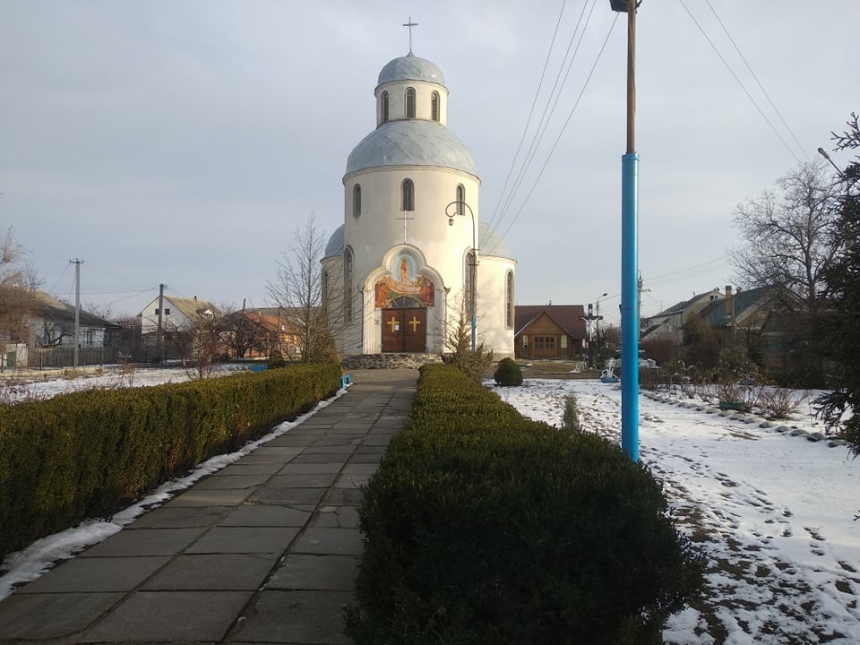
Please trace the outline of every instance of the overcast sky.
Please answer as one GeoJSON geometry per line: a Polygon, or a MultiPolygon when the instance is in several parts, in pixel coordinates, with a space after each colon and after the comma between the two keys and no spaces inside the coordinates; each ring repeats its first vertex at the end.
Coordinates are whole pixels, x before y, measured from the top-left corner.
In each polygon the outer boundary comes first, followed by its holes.
{"type": "MultiPolygon", "coordinates": [[[[415,20],[413,51],[442,68],[450,94],[448,127],[473,151],[482,180],[480,219],[497,224],[517,260],[517,304],[587,304],[606,292],[601,312],[615,318],[620,297],[620,182],[625,140],[626,15],[616,19],[607,0],[589,1],[356,1],[240,0],[156,1],[0,0],[0,227],[11,227],[44,277],[44,290],[74,300],[73,259],[82,258],[82,302],[110,304],[114,315],[138,313],[166,283],[167,293],[225,303],[265,306],[278,261],[311,213],[326,236],[343,222],[343,175],[348,153],[375,125],[374,86],[383,65],[408,51],[407,18],[415,20]],[[526,145],[531,139],[581,15],[590,19],[543,139],[506,213],[497,208],[532,106],[559,16],[561,20],[526,145]],[[608,33],[610,37],[579,103],[573,108],[608,33]]],[[[644,282],[643,315],[733,281],[725,250],[738,244],[731,213],[740,200],[758,195],[799,162],[813,158],[860,105],[860,12],[854,0],[644,0],[638,15],[637,150],[640,156],[640,269],[644,282]],[[750,100],[686,11],[690,11],[760,108],[750,100]],[[731,42],[735,42],[771,99],[766,98],[731,42]]],[[[834,153],[835,163],[846,165],[849,154],[834,153]]]]}

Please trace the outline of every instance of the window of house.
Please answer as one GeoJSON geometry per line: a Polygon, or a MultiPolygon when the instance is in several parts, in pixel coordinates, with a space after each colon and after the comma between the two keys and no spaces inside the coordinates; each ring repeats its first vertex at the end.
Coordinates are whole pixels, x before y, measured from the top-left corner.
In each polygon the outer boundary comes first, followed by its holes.
{"type": "Polygon", "coordinates": [[[171,311],[170,308],[165,308],[165,315],[170,315],[171,311]]]}
{"type": "Polygon", "coordinates": [[[563,349],[567,349],[568,345],[568,339],[567,335],[562,335],[560,338],[560,348],[563,349]]]}
{"type": "Polygon", "coordinates": [[[556,345],[556,336],[535,336],[534,340],[534,344],[535,350],[546,350],[550,351],[555,349],[556,345]]]}
{"type": "Polygon", "coordinates": [[[159,308],[156,308],[155,311],[155,315],[159,315],[161,311],[159,308]]]}
{"type": "Polygon", "coordinates": [[[343,297],[344,317],[344,322],[348,323],[352,322],[352,296],[353,268],[353,254],[351,249],[347,248],[344,254],[344,293],[343,297]]]}
{"type": "Polygon", "coordinates": [[[431,117],[433,121],[439,121],[439,96],[438,92],[433,91],[431,95],[431,117]]]}
{"type": "Polygon", "coordinates": [[[406,110],[406,118],[410,119],[415,118],[416,114],[415,89],[411,88],[407,88],[405,96],[406,110]]]}
{"type": "Polygon", "coordinates": [[[94,330],[88,329],[87,331],[86,329],[85,342],[86,346],[92,346],[94,343],[94,330]]]}
{"type": "Polygon", "coordinates": [[[506,328],[510,329],[513,328],[514,322],[514,277],[512,271],[508,271],[506,278],[506,309],[505,314],[506,324],[506,328]]]}
{"type": "Polygon", "coordinates": [[[382,108],[382,122],[387,122],[389,119],[389,93],[386,91],[384,91],[381,98],[382,108]]]}
{"type": "Polygon", "coordinates": [[[529,343],[529,339],[528,335],[523,335],[522,338],[522,346],[524,347],[528,347],[529,343]]]}
{"type": "Polygon", "coordinates": [[[465,205],[464,207],[466,197],[465,193],[465,189],[463,185],[458,185],[456,191],[456,211],[455,211],[457,215],[463,215],[464,213],[465,205]]]}
{"type": "Polygon", "coordinates": [[[413,211],[415,206],[414,185],[411,179],[405,179],[402,184],[402,211],[413,211]]]}
{"type": "Polygon", "coordinates": [[[353,216],[357,218],[361,213],[361,188],[359,184],[356,184],[353,189],[353,202],[352,206],[353,216]]]}

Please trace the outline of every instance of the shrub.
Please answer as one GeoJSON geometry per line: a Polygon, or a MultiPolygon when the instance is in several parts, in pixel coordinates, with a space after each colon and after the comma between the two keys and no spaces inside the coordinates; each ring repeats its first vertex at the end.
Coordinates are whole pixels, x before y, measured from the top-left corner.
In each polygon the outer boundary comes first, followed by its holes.
{"type": "Polygon", "coordinates": [[[524,419],[517,411],[449,366],[424,366],[408,426],[393,438],[378,470],[365,488],[359,514],[365,541],[356,584],[356,602],[348,608],[346,632],[358,645],[527,643],[660,644],[664,620],[697,593],[702,583],[702,567],[689,542],[672,527],[660,487],[645,468],[630,461],[615,445],[595,435],[560,432],[546,424],[524,419]]]}
{"type": "Polygon", "coordinates": [[[282,353],[279,348],[275,347],[270,351],[267,362],[267,369],[275,369],[285,367],[287,364],[285,359],[282,353]]]}
{"type": "Polygon", "coordinates": [[[767,418],[775,420],[787,419],[792,413],[796,412],[800,405],[806,400],[807,396],[805,393],[800,393],[786,388],[772,387],[763,387],[759,390],[758,399],[758,405],[767,418]]]}
{"type": "Polygon", "coordinates": [[[573,432],[581,432],[582,429],[579,417],[578,401],[575,394],[571,394],[564,397],[564,407],[563,412],[562,427],[573,432]]]}
{"type": "Polygon", "coordinates": [[[457,325],[448,330],[446,341],[449,352],[442,355],[443,362],[456,366],[462,372],[479,385],[482,383],[484,374],[491,364],[493,359],[492,351],[486,350],[483,343],[477,344],[475,351],[471,351],[471,333],[466,324],[465,318],[461,316],[457,325]]]}
{"type": "Polygon", "coordinates": [[[520,386],[523,382],[523,377],[522,372],[518,364],[512,358],[503,358],[499,363],[494,373],[494,379],[496,383],[501,386],[520,386]]]}

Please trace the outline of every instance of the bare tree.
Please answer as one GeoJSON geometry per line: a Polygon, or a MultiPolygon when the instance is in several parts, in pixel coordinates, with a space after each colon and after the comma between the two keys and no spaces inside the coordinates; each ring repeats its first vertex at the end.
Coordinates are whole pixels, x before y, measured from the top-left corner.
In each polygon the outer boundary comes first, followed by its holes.
{"type": "Polygon", "coordinates": [[[744,241],[744,245],[729,251],[730,261],[736,271],[740,285],[747,288],[780,285],[792,292],[802,300],[809,312],[816,312],[821,301],[822,272],[833,259],[839,245],[827,234],[838,205],[839,189],[827,175],[823,163],[805,163],[777,180],[777,188],[765,190],[758,199],[749,199],[738,205],[734,212],[734,221],[744,241]]]}
{"type": "Polygon", "coordinates": [[[26,251],[16,240],[11,226],[0,238],[0,342],[5,346],[6,342],[25,343],[30,332],[30,324],[36,303],[35,293],[41,282],[34,266],[27,260],[26,251]]]}
{"type": "Polygon", "coordinates": [[[312,213],[304,226],[296,229],[293,243],[278,263],[277,277],[267,284],[267,290],[274,303],[285,310],[287,318],[286,325],[290,327],[295,339],[301,361],[308,363],[326,362],[337,358],[334,336],[330,325],[341,318],[330,309],[333,299],[328,297],[340,284],[341,276],[324,275],[322,265],[325,237],[317,230],[315,218],[312,213]]]}

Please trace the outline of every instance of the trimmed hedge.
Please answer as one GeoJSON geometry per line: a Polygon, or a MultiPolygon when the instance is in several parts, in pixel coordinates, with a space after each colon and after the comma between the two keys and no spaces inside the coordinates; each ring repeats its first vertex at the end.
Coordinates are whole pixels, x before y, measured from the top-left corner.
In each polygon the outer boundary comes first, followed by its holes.
{"type": "Polygon", "coordinates": [[[356,583],[357,602],[347,609],[346,631],[359,645],[390,644],[587,643],[591,644],[660,643],[664,620],[697,593],[702,583],[701,563],[688,542],[671,524],[660,486],[643,466],[631,463],[617,446],[595,435],[566,432],[523,418],[515,409],[450,366],[424,366],[408,426],[392,440],[376,474],[369,480],[358,515],[366,543],[356,583]]]}
{"type": "Polygon", "coordinates": [[[104,515],[214,455],[232,451],[271,430],[276,424],[300,414],[339,389],[341,372],[338,364],[295,366],[283,369],[143,388],[86,391],[63,394],[47,400],[0,407],[0,557],[43,536],[72,526],[84,518],[104,515]]]}

